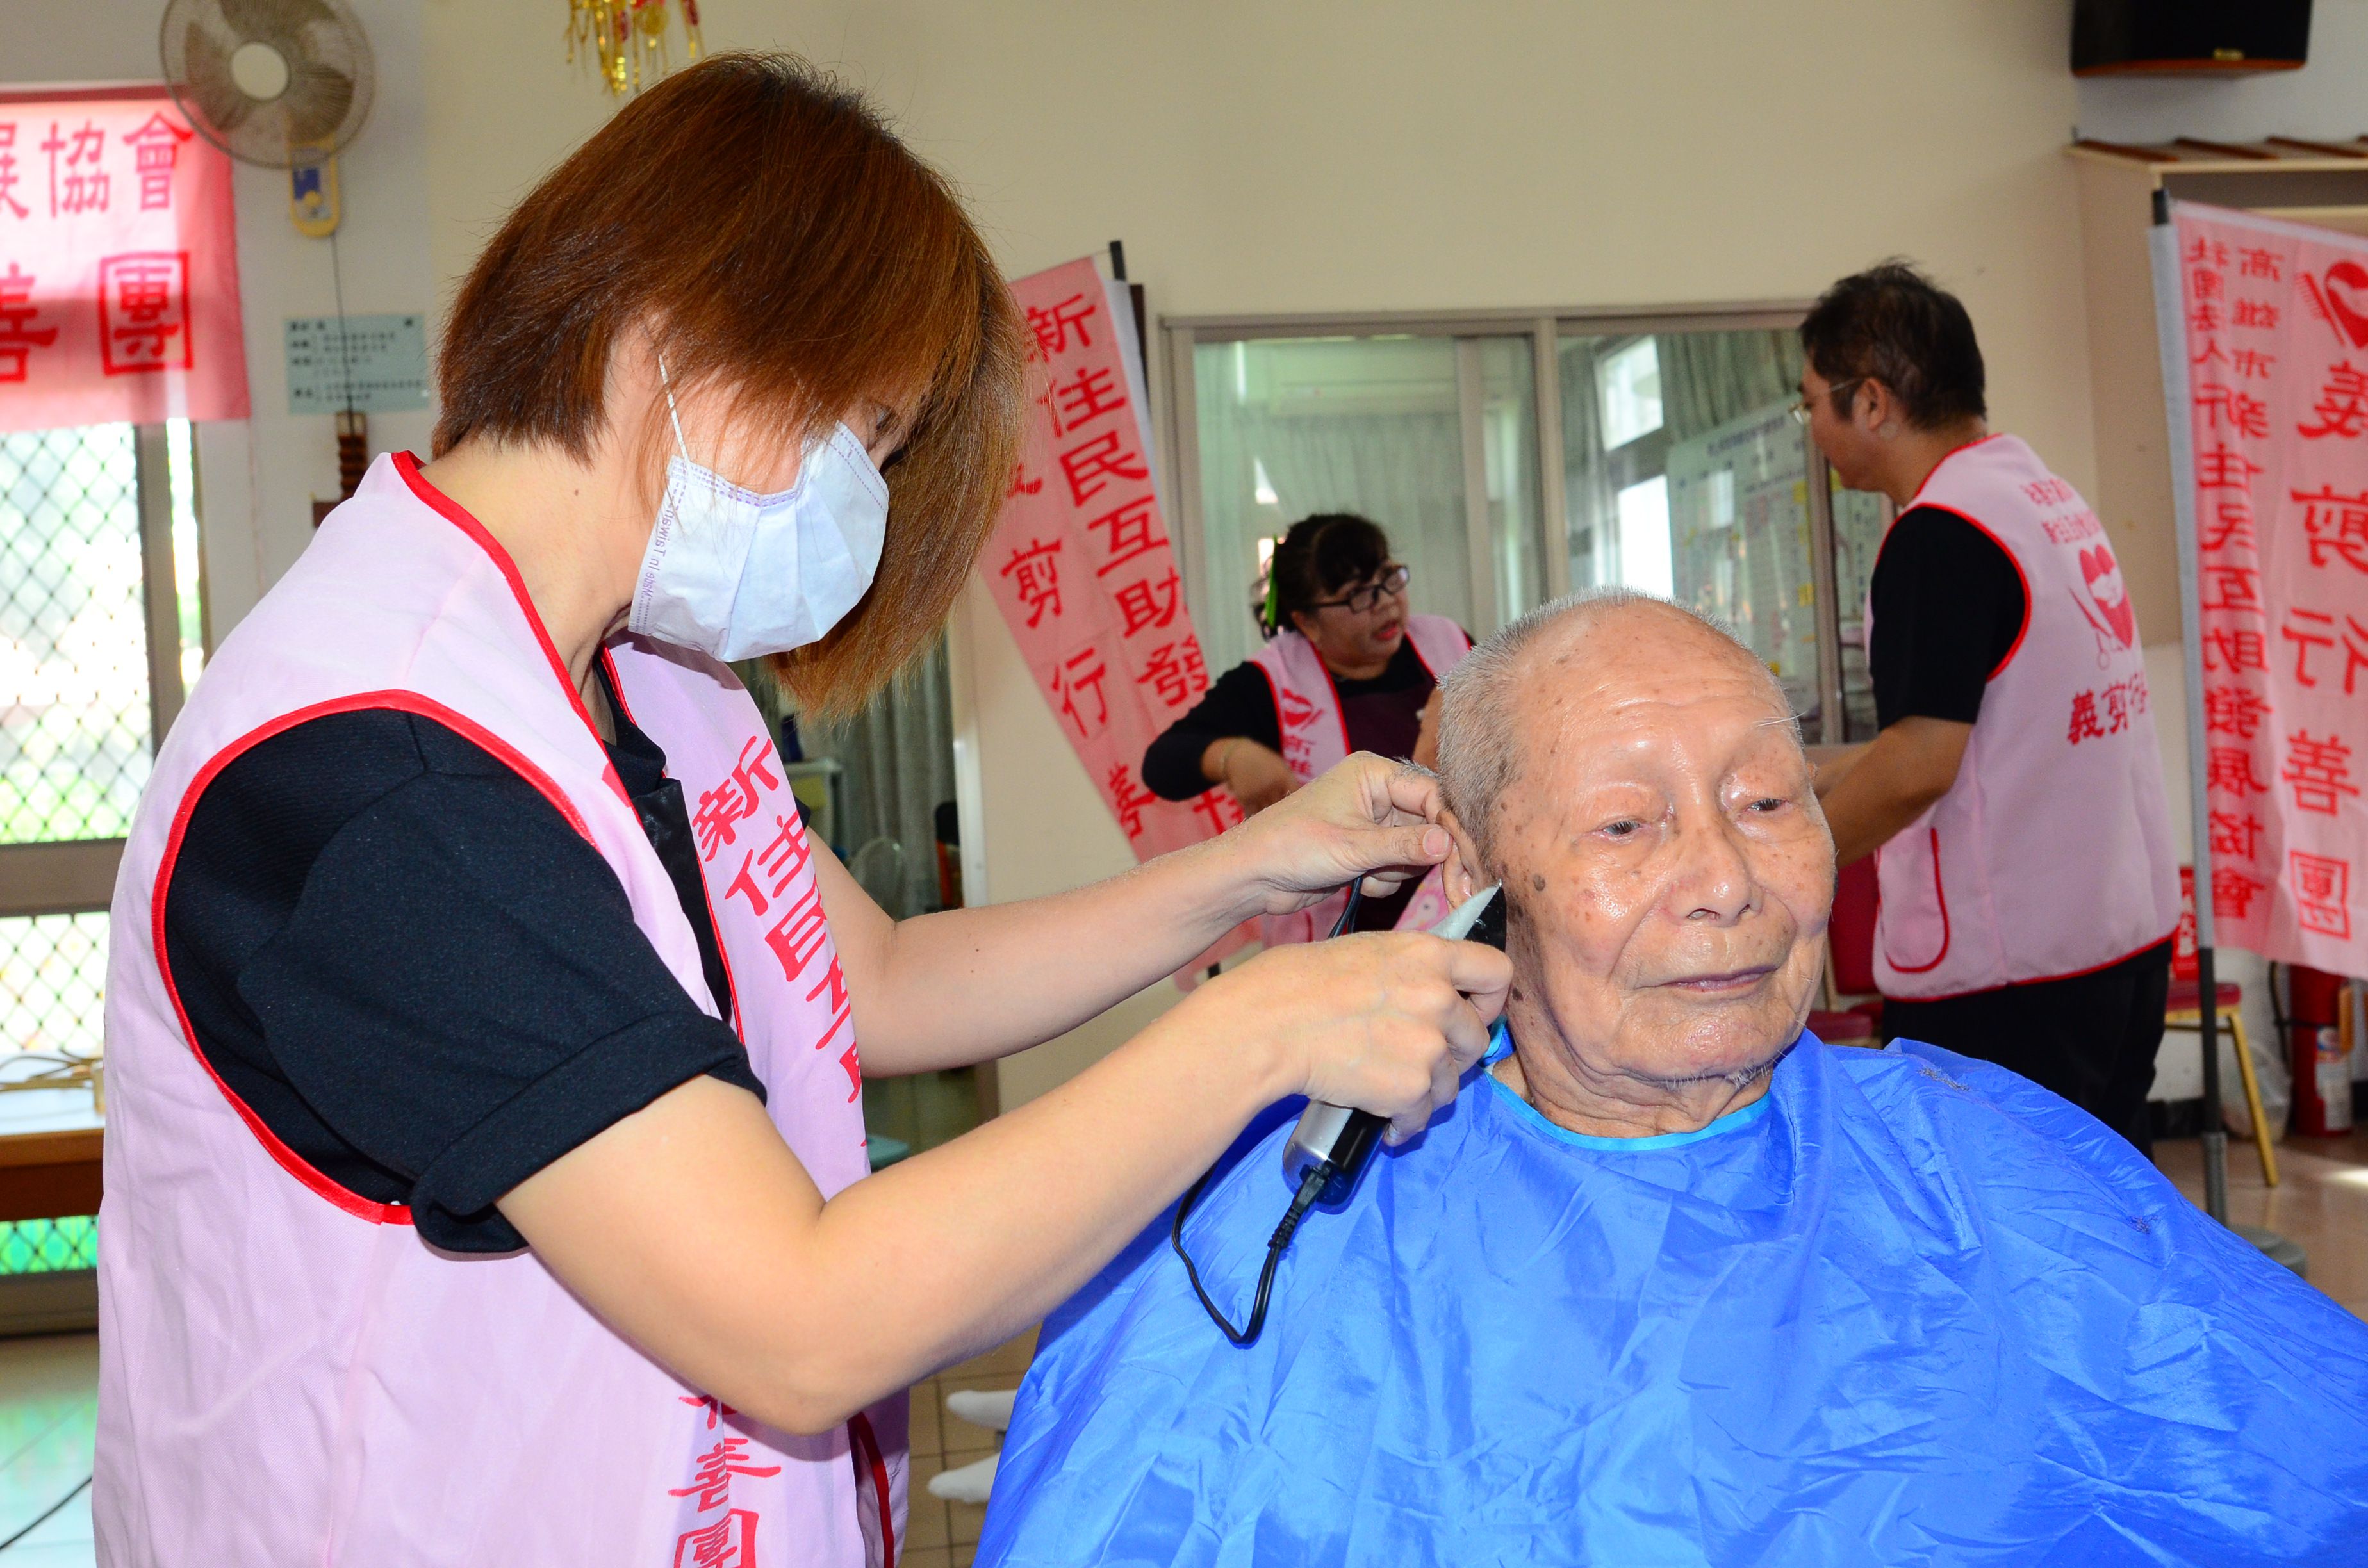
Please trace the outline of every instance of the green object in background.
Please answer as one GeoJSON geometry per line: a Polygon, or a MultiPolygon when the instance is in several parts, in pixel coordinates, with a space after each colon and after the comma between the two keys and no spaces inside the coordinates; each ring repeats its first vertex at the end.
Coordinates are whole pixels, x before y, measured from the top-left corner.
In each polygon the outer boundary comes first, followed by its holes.
{"type": "Polygon", "coordinates": [[[908,1157],[913,1152],[911,1145],[902,1140],[876,1132],[869,1134],[867,1142],[871,1170],[878,1171],[908,1157]]]}
{"type": "Polygon", "coordinates": [[[0,1222],[0,1277],[63,1272],[95,1268],[97,1263],[96,1217],[80,1216],[0,1222]]]}

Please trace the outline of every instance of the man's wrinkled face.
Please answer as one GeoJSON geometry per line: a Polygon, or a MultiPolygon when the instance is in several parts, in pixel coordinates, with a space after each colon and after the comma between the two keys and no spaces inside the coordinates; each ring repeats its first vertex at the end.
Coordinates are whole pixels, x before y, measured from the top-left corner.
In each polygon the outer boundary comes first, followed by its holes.
{"type": "Polygon", "coordinates": [[[1517,971],[1511,1022],[1525,1053],[1559,1040],[1580,1074],[1666,1083],[1749,1073],[1774,1059],[1795,1039],[1818,981],[1833,884],[1832,845],[1813,792],[1811,771],[1774,684],[1738,651],[1676,611],[1638,606],[1534,652],[1514,723],[1520,753],[1513,780],[1497,803],[1492,848],[1512,905],[1508,945],[1517,971]]]}

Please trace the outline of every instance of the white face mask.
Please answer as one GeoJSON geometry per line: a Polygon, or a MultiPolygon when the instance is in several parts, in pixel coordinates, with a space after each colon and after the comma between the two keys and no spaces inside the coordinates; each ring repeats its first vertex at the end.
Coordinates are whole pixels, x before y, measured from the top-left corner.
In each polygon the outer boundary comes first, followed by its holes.
{"type": "Polygon", "coordinates": [[[872,582],[882,549],[889,500],[886,483],[858,437],[843,424],[807,446],[793,486],[774,495],[758,495],[731,483],[688,456],[669,385],[666,392],[679,453],[669,460],[665,495],[645,553],[627,622],[631,631],[730,661],[781,653],[818,641],[860,601],[872,582]]]}

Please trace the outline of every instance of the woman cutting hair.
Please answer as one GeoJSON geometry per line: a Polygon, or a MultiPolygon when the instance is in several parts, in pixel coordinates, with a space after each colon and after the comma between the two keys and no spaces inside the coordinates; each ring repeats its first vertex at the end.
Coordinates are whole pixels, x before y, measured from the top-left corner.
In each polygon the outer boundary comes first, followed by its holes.
{"type": "Polygon", "coordinates": [[[444,331],[435,460],[388,455],[219,652],[163,748],[125,850],[111,934],[100,1426],[94,1503],[100,1560],[128,1563],[884,1562],[896,1555],[905,1385],[1015,1334],[1094,1274],[1274,1100],[1302,1092],[1420,1126],[1482,1049],[1508,971],[1488,950],[1408,935],[1266,955],[1207,986],[1071,1083],[954,1142],[867,1177],[860,1079],[988,1061],[1061,1033],[1171,971],[1247,915],[1298,910],[1359,876],[1393,888],[1446,857],[1434,787],[1367,756],[1223,838],[1064,896],[891,922],[801,824],[759,714],[723,661],[767,655],[800,710],[829,716],[859,706],[934,636],[994,521],[1028,395],[1015,306],[960,205],[858,100],[787,59],[720,56],[640,97],[524,199],[476,263],[444,331]]]}
{"type": "MultiPolygon", "coordinates": [[[[1218,783],[1231,790],[1247,812],[1258,813],[1357,751],[1430,766],[1435,749],[1434,695],[1440,681],[1469,651],[1472,640],[1452,620],[1408,611],[1409,569],[1393,559],[1385,532],[1365,517],[1338,513],[1313,515],[1293,525],[1273,551],[1259,620],[1268,642],[1259,653],[1219,678],[1201,702],[1151,744],[1141,769],[1145,786],[1167,800],[1188,800],[1218,783]]],[[[1443,908],[1443,897],[1419,899],[1411,881],[1387,898],[1363,900],[1353,922],[1358,930],[1387,930],[1402,922],[1427,926],[1443,908]]],[[[1329,930],[1339,905],[1332,904],[1265,920],[1267,944],[1309,940],[1329,930]]]]}

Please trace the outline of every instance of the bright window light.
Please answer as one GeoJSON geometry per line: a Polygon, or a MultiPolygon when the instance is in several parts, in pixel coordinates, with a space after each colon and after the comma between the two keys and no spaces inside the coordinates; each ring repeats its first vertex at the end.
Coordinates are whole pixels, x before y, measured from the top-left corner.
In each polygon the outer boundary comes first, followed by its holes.
{"type": "Polygon", "coordinates": [[[1617,497],[1621,585],[1666,597],[1672,596],[1674,588],[1668,484],[1666,477],[1658,476],[1619,491],[1617,497]]]}
{"type": "Polygon", "coordinates": [[[1279,495],[1274,488],[1261,460],[1254,458],[1254,500],[1260,506],[1276,506],[1280,505],[1279,495]]]}
{"type": "Polygon", "coordinates": [[[1602,446],[1608,452],[1662,427],[1664,422],[1656,339],[1647,335],[1596,360],[1602,446]]]}

